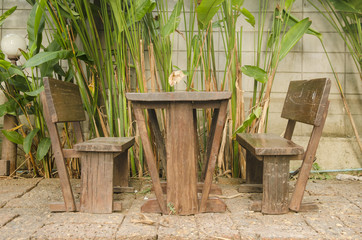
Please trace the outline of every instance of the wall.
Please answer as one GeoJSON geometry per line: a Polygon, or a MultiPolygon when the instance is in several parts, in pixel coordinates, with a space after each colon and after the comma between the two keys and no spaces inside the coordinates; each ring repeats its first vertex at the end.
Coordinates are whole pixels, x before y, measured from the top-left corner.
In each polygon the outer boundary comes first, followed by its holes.
{"type": "MultiPolygon", "coordinates": [[[[269,131],[280,134],[285,128],[286,120],[280,118],[280,114],[288,84],[292,80],[296,80],[323,77],[329,77],[332,81],[332,88],[330,98],[331,104],[325,128],[323,134],[325,143],[319,151],[326,153],[338,152],[335,155],[348,160],[344,165],[329,164],[330,160],[329,154],[320,155],[324,168],[361,167],[361,155],[355,140],[348,117],[345,113],[341,99],[337,89],[333,75],[322,47],[317,38],[310,35],[305,35],[302,40],[298,43],[281,63],[276,76],[271,101],[269,131]]],[[[362,84],[352,60],[345,45],[336,32],[306,0],[298,0],[294,3],[293,14],[300,19],[308,17],[312,20],[312,27],[323,34],[324,43],[339,77],[358,129],[361,134],[362,130],[362,84]]],[[[27,18],[31,9],[25,0],[0,0],[0,8],[3,12],[15,5],[19,6],[14,14],[7,19],[1,30],[1,37],[9,33],[15,33],[25,37],[27,18]]],[[[254,40],[255,30],[241,17],[238,24],[243,25],[243,43],[242,47],[243,57],[243,64],[254,64],[254,40]]],[[[185,42],[180,34],[175,34],[173,38],[174,60],[173,64],[184,70],[186,69],[186,51],[185,42]]],[[[223,75],[225,64],[225,56],[222,43],[221,33],[215,33],[217,68],[219,78],[223,75]]],[[[296,132],[302,144],[308,140],[304,137],[310,135],[311,127],[306,125],[297,125],[296,132]]],[[[253,82],[249,77],[243,76],[243,89],[247,98],[251,97],[253,82]]],[[[244,7],[250,11],[256,16],[258,11],[258,1],[245,0],[244,7]]],[[[178,31],[184,32],[183,21],[181,21],[178,31]]],[[[168,2],[170,11],[176,0],[168,2]]],[[[269,9],[271,15],[275,4],[271,3],[269,9]]],[[[177,86],[178,91],[185,88],[182,83],[177,86]]],[[[266,33],[269,27],[268,23],[265,31],[266,33]]],[[[335,159],[334,163],[340,161],[335,159]]]]}

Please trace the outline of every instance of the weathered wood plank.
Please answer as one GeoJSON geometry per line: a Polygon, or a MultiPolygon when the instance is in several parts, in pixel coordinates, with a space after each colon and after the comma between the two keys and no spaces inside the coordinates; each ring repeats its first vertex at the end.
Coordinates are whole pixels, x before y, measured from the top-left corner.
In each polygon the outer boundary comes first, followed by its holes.
{"type": "Polygon", "coordinates": [[[321,124],[323,114],[327,106],[328,96],[330,91],[331,83],[330,79],[323,78],[318,79],[309,80],[301,81],[294,81],[290,82],[290,83],[282,112],[281,117],[292,120],[296,120],[296,121],[317,126],[321,124]]]}
{"type": "Polygon", "coordinates": [[[74,149],[62,149],[64,159],[65,158],[80,158],[81,155],[82,154],[74,149]]]}
{"type": "MultiPolygon", "coordinates": [[[[210,190],[210,194],[218,195],[222,195],[222,189],[218,186],[216,184],[212,184],[210,190]]],[[[198,193],[202,193],[202,189],[204,184],[203,182],[198,182],[197,185],[197,191],[198,193]]],[[[166,194],[167,192],[167,182],[161,182],[161,185],[163,193],[166,194]]],[[[152,186],[151,191],[155,190],[154,189],[152,186]]]]}
{"type": "Polygon", "coordinates": [[[225,124],[226,118],[226,113],[228,104],[228,100],[225,100],[221,102],[221,106],[219,110],[219,113],[217,117],[217,121],[215,129],[214,137],[212,140],[212,146],[210,156],[208,162],[208,166],[205,178],[203,190],[201,198],[201,202],[199,210],[199,212],[205,212],[206,210],[207,204],[207,200],[210,192],[211,184],[212,180],[218,153],[222,136],[222,132],[225,124]]]}
{"type": "Polygon", "coordinates": [[[158,123],[156,113],[154,109],[148,109],[148,113],[149,117],[150,127],[153,133],[155,138],[155,142],[157,147],[159,156],[162,164],[162,166],[166,174],[167,174],[167,160],[166,162],[167,156],[166,151],[166,147],[165,143],[164,138],[161,133],[160,127],[158,123]]]}
{"type": "Polygon", "coordinates": [[[263,163],[256,158],[257,157],[247,150],[246,153],[246,183],[249,184],[262,184],[263,176],[263,163]]]}
{"type": "Polygon", "coordinates": [[[145,118],[142,111],[144,111],[136,104],[134,104],[134,113],[137,124],[140,134],[141,139],[143,144],[146,160],[151,178],[153,183],[155,194],[157,198],[159,204],[162,211],[162,213],[167,214],[167,210],[163,195],[159,177],[155,159],[153,153],[150,141],[148,137],[146,125],[145,120],[145,118]]]}
{"type": "Polygon", "coordinates": [[[126,151],[121,153],[114,158],[113,177],[113,186],[126,187],[128,187],[129,172],[130,168],[129,167],[128,156],[128,152],[126,151]]]}
{"type": "Polygon", "coordinates": [[[95,138],[84,142],[78,143],[74,145],[74,149],[77,151],[94,152],[123,152],[127,150],[129,148],[133,146],[135,140],[134,137],[101,137],[99,138],[95,138]]]}
{"type": "Polygon", "coordinates": [[[81,98],[78,86],[72,83],[58,80],[50,78],[44,78],[44,87],[49,110],[50,118],[52,122],[70,122],[85,121],[86,119],[81,98]]]}
{"type": "Polygon", "coordinates": [[[289,211],[288,207],[289,189],[288,185],[289,175],[289,160],[290,160],[288,156],[265,156],[263,163],[263,186],[262,209],[262,213],[267,214],[283,214],[289,211]]]}
{"type": "Polygon", "coordinates": [[[322,133],[325,122],[328,112],[329,102],[328,102],[323,114],[322,119],[319,126],[314,127],[312,132],[308,146],[302,164],[298,177],[293,194],[292,195],[289,207],[292,211],[299,211],[302,200],[309,176],[310,172],[312,168],[313,162],[317,149],[322,133]]]}
{"type": "Polygon", "coordinates": [[[274,134],[265,134],[261,133],[257,134],[239,133],[236,138],[239,144],[255,155],[263,156],[268,155],[298,155],[304,153],[304,148],[296,144],[290,140],[286,139],[274,134]]]}
{"type": "Polygon", "coordinates": [[[82,161],[82,189],[80,203],[81,201],[80,210],[81,212],[94,213],[112,213],[113,207],[113,165],[114,161],[112,153],[104,153],[88,152],[84,152],[81,159],[82,161]]]}
{"type": "Polygon", "coordinates": [[[0,176],[6,176],[10,175],[10,161],[8,160],[0,160],[0,176]]]}
{"type": "Polygon", "coordinates": [[[44,118],[46,122],[52,144],[52,150],[54,154],[56,164],[60,181],[66,211],[76,211],[75,201],[70,182],[68,173],[66,167],[59,137],[59,135],[56,124],[52,122],[45,93],[43,92],[41,95],[41,99],[43,106],[43,110],[44,118]]]}
{"type": "Polygon", "coordinates": [[[188,215],[198,213],[197,184],[197,157],[194,150],[195,144],[193,113],[192,105],[189,103],[170,103],[169,107],[167,110],[167,135],[166,139],[167,159],[167,204],[172,204],[176,214],[183,215],[188,215]]]}
{"type": "Polygon", "coordinates": [[[200,102],[206,102],[213,101],[228,100],[231,96],[231,92],[157,92],[153,93],[126,93],[126,98],[131,101],[154,102],[174,102],[178,101],[185,102],[193,102],[191,101],[200,102]]]}

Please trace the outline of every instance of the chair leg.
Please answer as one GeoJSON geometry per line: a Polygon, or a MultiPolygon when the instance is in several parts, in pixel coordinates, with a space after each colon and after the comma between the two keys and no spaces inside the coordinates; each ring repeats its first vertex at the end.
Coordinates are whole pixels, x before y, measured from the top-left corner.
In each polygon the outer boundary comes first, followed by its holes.
{"type": "Polygon", "coordinates": [[[289,211],[288,207],[289,189],[288,191],[289,168],[289,157],[283,156],[264,156],[263,185],[262,210],[262,213],[267,214],[283,214],[289,211]]]}
{"type": "Polygon", "coordinates": [[[246,183],[249,184],[262,184],[263,180],[263,162],[258,160],[253,154],[248,151],[247,150],[246,157],[246,183]]]}
{"type": "Polygon", "coordinates": [[[115,157],[114,162],[113,181],[114,186],[127,187],[129,186],[128,179],[129,179],[128,174],[129,176],[129,167],[127,155],[128,151],[124,151],[117,156],[115,157]]]}
{"type": "Polygon", "coordinates": [[[113,153],[87,152],[82,152],[82,158],[81,156],[82,166],[82,189],[80,203],[80,211],[90,213],[112,213],[113,209],[113,168],[114,158],[113,153]]]}

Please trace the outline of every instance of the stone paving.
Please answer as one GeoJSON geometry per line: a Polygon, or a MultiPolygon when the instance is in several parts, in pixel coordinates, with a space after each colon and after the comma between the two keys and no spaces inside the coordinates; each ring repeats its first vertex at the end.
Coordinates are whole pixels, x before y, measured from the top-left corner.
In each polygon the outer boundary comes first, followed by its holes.
{"type": "MultiPolygon", "coordinates": [[[[308,184],[304,199],[305,202],[314,202],[320,207],[318,211],[299,213],[290,213],[283,215],[263,215],[257,212],[250,211],[249,207],[253,200],[261,198],[261,194],[247,194],[237,195],[238,180],[230,180],[220,179],[219,184],[223,190],[223,196],[233,196],[233,198],[224,199],[229,209],[224,213],[208,213],[191,216],[181,216],[154,214],[140,214],[140,208],[146,199],[155,196],[150,191],[150,180],[131,180],[138,193],[124,193],[115,195],[116,200],[122,200],[123,208],[122,212],[109,214],[61,213],[50,213],[47,203],[62,201],[59,179],[8,179],[0,178],[0,239],[162,239],[362,239],[362,216],[361,207],[362,183],[357,181],[317,180],[311,180],[308,184]]],[[[72,185],[76,192],[80,187],[80,180],[72,180],[72,185]]]]}

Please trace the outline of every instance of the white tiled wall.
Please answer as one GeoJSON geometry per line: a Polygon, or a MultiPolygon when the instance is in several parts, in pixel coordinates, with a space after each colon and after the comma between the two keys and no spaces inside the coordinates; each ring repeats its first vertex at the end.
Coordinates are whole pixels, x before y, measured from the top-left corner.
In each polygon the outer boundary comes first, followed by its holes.
{"type": "MultiPolygon", "coordinates": [[[[306,35],[292,50],[291,52],[280,64],[273,88],[272,100],[270,112],[269,131],[278,133],[282,132],[285,126],[285,120],[280,119],[280,113],[288,84],[291,80],[308,79],[320,77],[329,77],[332,81],[332,88],[330,97],[331,103],[330,109],[324,132],[325,135],[338,136],[353,136],[348,118],[345,114],[342,102],[340,98],[330,66],[318,39],[310,35],[306,35]]],[[[338,75],[360,133],[362,133],[362,85],[358,73],[346,48],[339,36],[334,30],[313,7],[312,8],[306,0],[296,0],[293,9],[293,15],[302,18],[309,17],[312,21],[312,28],[322,33],[326,49],[328,50],[329,56],[338,75]]],[[[0,0],[0,8],[3,12],[15,5],[19,6],[15,13],[7,19],[1,30],[1,36],[14,32],[22,36],[26,36],[26,24],[28,16],[30,12],[30,7],[25,0],[0,0]]],[[[243,64],[254,64],[254,43],[255,29],[248,24],[241,16],[237,23],[243,26],[243,43],[242,47],[243,55],[243,64]]],[[[173,39],[173,64],[186,71],[186,46],[185,41],[180,34],[174,34],[173,39]]],[[[221,34],[215,31],[214,36],[217,64],[217,76],[221,79],[225,66],[226,59],[223,50],[221,34]]],[[[250,97],[253,86],[253,80],[245,76],[243,78],[243,87],[246,97],[250,97]]],[[[258,11],[258,1],[250,0],[245,0],[244,6],[256,16],[258,11]]],[[[306,126],[297,126],[296,133],[304,136],[310,132],[310,127],[306,126]]],[[[272,13],[274,4],[273,1],[269,1],[269,21],[272,13]]],[[[168,0],[169,10],[171,10],[176,0],[168,0]]],[[[184,32],[184,24],[182,20],[178,31],[184,32]]],[[[185,89],[184,84],[177,87],[180,90],[185,89]]],[[[264,31],[266,31],[271,27],[267,24],[264,31]]],[[[185,0],[186,6],[189,1],[185,0]]]]}

